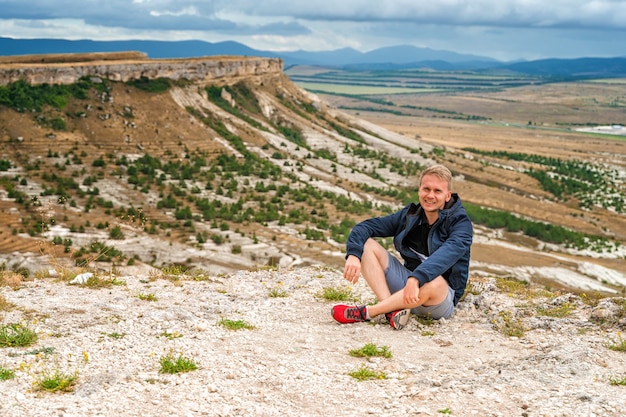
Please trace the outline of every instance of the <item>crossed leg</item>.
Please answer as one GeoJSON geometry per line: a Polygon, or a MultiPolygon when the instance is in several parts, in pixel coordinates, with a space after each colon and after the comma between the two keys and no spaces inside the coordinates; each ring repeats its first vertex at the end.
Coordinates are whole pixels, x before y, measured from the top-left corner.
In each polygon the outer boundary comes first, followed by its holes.
{"type": "Polygon", "coordinates": [[[427,306],[436,305],[444,301],[448,294],[448,285],[446,280],[441,275],[419,288],[419,299],[417,303],[413,304],[405,304],[403,300],[403,291],[401,290],[391,294],[385,276],[385,271],[389,264],[389,255],[386,249],[381,246],[378,242],[371,238],[366,241],[361,259],[361,272],[366,281],[376,296],[379,302],[374,305],[368,306],[368,312],[371,318],[381,314],[397,310],[417,307],[421,305],[427,306]]]}

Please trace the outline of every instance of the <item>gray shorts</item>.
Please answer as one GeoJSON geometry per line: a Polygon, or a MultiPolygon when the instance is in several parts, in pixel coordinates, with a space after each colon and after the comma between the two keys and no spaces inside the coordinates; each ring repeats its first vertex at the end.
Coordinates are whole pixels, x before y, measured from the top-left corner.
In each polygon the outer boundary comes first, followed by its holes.
{"type": "MultiPolygon", "coordinates": [[[[406,268],[396,257],[389,253],[388,258],[389,258],[388,267],[385,271],[386,281],[389,289],[392,294],[401,290],[405,287],[407,279],[411,271],[406,268]]],[[[455,292],[452,288],[448,287],[448,295],[442,303],[432,306],[421,306],[411,309],[412,313],[417,315],[434,319],[447,318],[451,317],[454,312],[454,305],[453,301],[455,292]]]]}

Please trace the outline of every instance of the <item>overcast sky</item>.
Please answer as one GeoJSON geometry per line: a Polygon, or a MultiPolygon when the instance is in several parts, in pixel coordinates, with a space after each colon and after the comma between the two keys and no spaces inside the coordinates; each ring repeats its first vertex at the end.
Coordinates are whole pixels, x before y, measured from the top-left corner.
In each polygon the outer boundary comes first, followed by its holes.
{"type": "Polygon", "coordinates": [[[407,45],[486,56],[505,61],[520,59],[626,56],[626,0],[214,0],[0,0],[0,37],[111,40],[148,39],[157,40],[200,40],[210,42],[233,40],[259,50],[284,51],[307,50],[311,51],[330,50],[349,47],[365,52],[384,46],[407,45]]]}

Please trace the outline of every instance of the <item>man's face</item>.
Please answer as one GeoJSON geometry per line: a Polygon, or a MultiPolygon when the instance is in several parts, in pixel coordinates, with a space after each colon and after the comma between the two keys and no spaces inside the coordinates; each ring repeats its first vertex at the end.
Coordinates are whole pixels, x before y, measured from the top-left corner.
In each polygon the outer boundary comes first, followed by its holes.
{"type": "Polygon", "coordinates": [[[451,197],[451,191],[449,190],[447,181],[438,178],[438,177],[431,175],[425,175],[422,179],[419,189],[419,200],[422,207],[426,212],[436,212],[444,207],[445,203],[449,201],[451,197]]]}

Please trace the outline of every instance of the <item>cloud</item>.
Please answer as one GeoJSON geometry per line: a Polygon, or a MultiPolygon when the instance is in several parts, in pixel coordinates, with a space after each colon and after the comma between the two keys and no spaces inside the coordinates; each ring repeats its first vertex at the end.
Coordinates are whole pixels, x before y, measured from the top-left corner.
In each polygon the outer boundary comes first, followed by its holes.
{"type": "Polygon", "coordinates": [[[0,0],[0,36],[21,37],[50,37],[70,39],[154,39],[169,40],[194,39],[211,41],[234,40],[258,49],[271,50],[325,50],[349,47],[365,51],[384,46],[406,44],[490,56],[500,59],[530,58],[573,55],[584,56],[626,56],[626,43],[618,40],[626,38],[626,1],[612,0],[376,0],[175,0],[82,0],[0,0]]]}
{"type": "Polygon", "coordinates": [[[2,19],[82,19],[89,23],[109,26],[134,27],[157,29],[197,30],[203,22],[221,22],[215,17],[220,13],[236,13],[272,20],[285,19],[305,21],[394,22],[410,22],[418,24],[506,27],[610,28],[626,30],[626,2],[615,0],[508,0],[438,0],[426,1],[404,0],[328,0],[306,1],[280,0],[242,0],[220,1],[184,0],[145,0],[141,1],[111,0],[104,2],[97,0],[85,0],[78,2],[67,0],[50,1],[42,0],[1,0],[2,19]],[[142,23],[132,25],[134,18],[142,23]]]}
{"type": "Polygon", "coordinates": [[[299,19],[310,20],[375,22],[379,21],[450,25],[508,27],[549,27],[604,28],[609,27],[626,29],[626,2],[615,0],[552,0],[548,2],[544,0],[438,0],[426,1],[404,0],[386,1],[356,0],[301,2],[286,0],[267,0],[256,2],[251,7],[246,0],[237,0],[230,3],[230,7],[242,7],[248,3],[250,13],[266,16],[275,15],[277,10],[286,15],[295,16],[299,19]]]}

